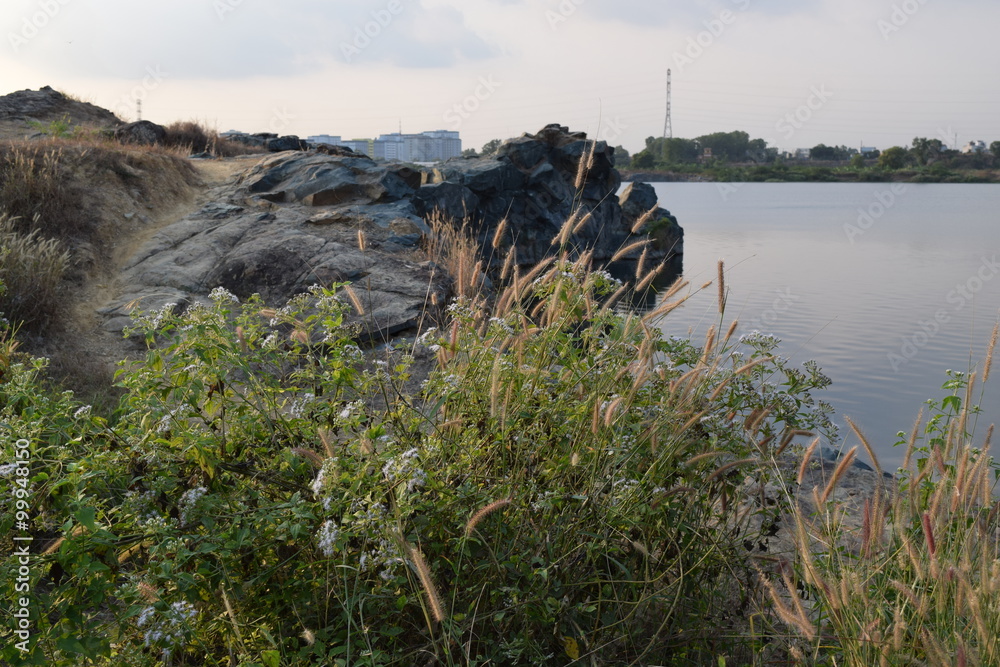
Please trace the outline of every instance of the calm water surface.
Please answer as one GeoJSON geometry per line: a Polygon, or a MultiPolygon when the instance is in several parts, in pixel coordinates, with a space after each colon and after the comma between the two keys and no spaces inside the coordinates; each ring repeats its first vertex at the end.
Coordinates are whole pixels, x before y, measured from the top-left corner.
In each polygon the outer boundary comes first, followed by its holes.
{"type": "MultiPolygon", "coordinates": [[[[742,332],[758,329],[783,339],[779,352],[797,362],[815,359],[835,384],[816,394],[837,408],[841,444],[858,445],[842,418],[850,415],[869,437],[886,468],[898,466],[904,451],[892,446],[900,429],[909,432],[918,411],[929,397],[941,398],[946,369],[964,370],[980,366],[1000,304],[1000,185],[896,185],[894,194],[890,184],[760,184],[654,183],[662,205],[674,213],[685,230],[685,275],[695,288],[715,276],[717,259],[725,259],[729,293],[726,320],[739,319],[742,332]]],[[[696,295],[661,324],[666,333],[702,335],[718,318],[714,287],[696,295]]],[[[981,442],[990,423],[1000,420],[1000,357],[981,403],[976,439],[981,442]]]]}

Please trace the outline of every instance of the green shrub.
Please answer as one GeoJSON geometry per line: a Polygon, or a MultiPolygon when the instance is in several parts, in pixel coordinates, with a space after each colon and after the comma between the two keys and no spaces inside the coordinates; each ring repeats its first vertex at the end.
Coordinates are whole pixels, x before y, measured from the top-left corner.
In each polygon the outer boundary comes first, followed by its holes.
{"type": "MultiPolygon", "coordinates": [[[[803,429],[829,428],[828,409],[810,396],[829,381],[811,364],[799,371],[773,355],[776,339],[754,332],[739,352],[730,337],[712,333],[703,348],[681,338],[664,339],[654,324],[676,301],[644,316],[616,314],[610,305],[622,289],[609,275],[560,257],[511,280],[493,307],[481,300],[455,302],[449,325],[366,365],[345,320],[343,292],[317,287],[276,311],[216,289],[212,302],[175,315],[171,306],[142,317],[137,326],[151,347],[144,363],[123,367],[119,379],[127,393],[118,421],[110,424],[64,395],[48,397],[34,383],[42,366],[21,367],[6,386],[3,419],[10,439],[25,438],[33,445],[31,511],[52,542],[35,561],[33,664],[198,665],[411,665],[434,659],[443,664],[696,663],[726,654],[739,664],[754,662],[766,637],[746,623],[760,598],[747,548],[761,539],[755,515],[775,516],[779,508],[753,505],[741,490],[748,476],[760,481],[773,455],[803,429]],[[417,395],[407,391],[416,355],[434,355],[438,364],[417,395]]],[[[13,583],[17,561],[6,558],[0,578],[13,583]]],[[[24,658],[9,646],[0,653],[5,661],[24,658]]]]}

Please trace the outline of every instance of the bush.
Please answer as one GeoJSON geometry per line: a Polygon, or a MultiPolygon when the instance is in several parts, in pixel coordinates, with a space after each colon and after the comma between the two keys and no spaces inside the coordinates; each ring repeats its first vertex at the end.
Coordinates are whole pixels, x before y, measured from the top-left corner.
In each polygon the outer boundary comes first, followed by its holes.
{"type": "MultiPolygon", "coordinates": [[[[64,395],[49,399],[33,383],[41,367],[21,366],[7,386],[3,414],[9,444],[22,437],[33,444],[31,516],[52,538],[35,562],[32,600],[37,610],[33,664],[233,664],[373,665],[416,664],[433,656],[444,664],[564,664],[575,659],[606,662],[699,661],[723,654],[754,661],[763,636],[745,622],[759,597],[745,544],[756,544],[776,508],[747,504],[740,489],[749,475],[759,481],[770,457],[804,429],[829,426],[826,408],[809,394],[829,381],[813,366],[798,371],[772,355],[775,339],[757,334],[745,338],[745,354],[714,332],[701,348],[684,339],[663,339],[652,323],[677,302],[644,316],[616,314],[610,305],[623,289],[608,275],[562,257],[513,278],[493,307],[481,299],[456,302],[448,327],[366,365],[344,322],[343,292],[318,287],[276,311],[216,289],[212,303],[177,315],[169,306],[138,321],[151,348],[144,363],[121,369],[120,382],[127,393],[118,422],[112,425],[64,395]],[[430,355],[438,362],[419,395],[406,392],[416,355],[430,355]]],[[[0,577],[14,583],[17,559],[7,558],[0,577]]],[[[14,508],[4,507],[0,527],[11,531],[14,508]]],[[[3,660],[21,657],[6,647],[3,660]]]]}

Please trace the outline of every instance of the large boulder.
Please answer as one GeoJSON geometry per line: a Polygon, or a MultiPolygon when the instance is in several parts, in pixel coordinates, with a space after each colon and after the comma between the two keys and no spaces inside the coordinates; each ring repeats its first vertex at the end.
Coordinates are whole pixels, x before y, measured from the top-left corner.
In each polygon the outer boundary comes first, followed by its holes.
{"type": "Polygon", "coordinates": [[[382,341],[417,327],[429,302],[446,303],[450,288],[447,277],[430,265],[413,246],[428,229],[412,205],[414,177],[397,165],[379,166],[368,158],[299,153],[285,153],[264,159],[235,182],[215,192],[215,199],[190,215],[159,230],[129,260],[122,275],[123,292],[102,311],[108,330],[119,330],[129,322],[128,313],[134,303],[146,310],[160,309],[170,302],[182,307],[205,300],[211,289],[222,286],[241,299],[258,292],[270,304],[279,304],[315,285],[351,281],[366,310],[352,316],[360,326],[362,340],[382,341]],[[365,238],[364,248],[359,247],[359,230],[365,238]]]}
{"type": "Polygon", "coordinates": [[[128,144],[149,145],[155,145],[163,142],[167,134],[166,129],[162,126],[147,120],[144,120],[126,124],[116,129],[114,133],[115,139],[122,143],[128,144]]]}
{"type": "Polygon", "coordinates": [[[658,206],[658,199],[653,187],[649,183],[631,182],[619,197],[624,223],[637,233],[649,235],[653,240],[652,249],[660,253],[664,252],[676,255],[683,255],[683,230],[669,210],[658,206]],[[637,229],[636,225],[644,219],[643,225],[637,229]]]}
{"type": "Polygon", "coordinates": [[[627,212],[616,195],[622,181],[614,166],[614,150],[603,141],[592,141],[583,133],[570,131],[564,126],[549,125],[533,135],[529,134],[505,142],[493,158],[458,158],[450,160],[429,173],[414,199],[417,212],[425,217],[436,215],[462,223],[467,220],[483,248],[484,254],[499,263],[503,257],[489,247],[501,222],[507,220],[503,243],[516,245],[518,263],[533,264],[560,249],[552,243],[568,219],[575,215],[576,228],[569,238],[569,246],[577,251],[592,250],[596,261],[607,261],[623,247],[637,240],[654,237],[650,252],[658,260],[681,254],[679,236],[682,232],[668,211],[659,208],[654,218],[658,223],[633,234],[632,228],[640,216],[657,205],[655,192],[648,186],[633,187],[626,198],[627,212]],[[665,229],[670,220],[674,224],[662,240],[647,232],[665,229]],[[633,212],[645,206],[639,214],[633,212]]]}
{"type": "Polygon", "coordinates": [[[308,143],[297,136],[293,135],[287,135],[278,137],[264,139],[264,147],[270,152],[297,151],[304,151],[308,149],[308,143]]]}
{"type": "Polygon", "coordinates": [[[310,206],[330,206],[351,203],[385,203],[412,198],[420,182],[420,173],[399,165],[379,165],[366,156],[336,156],[315,152],[282,154],[265,160],[248,172],[240,181],[248,193],[275,203],[295,203],[310,206]]]}

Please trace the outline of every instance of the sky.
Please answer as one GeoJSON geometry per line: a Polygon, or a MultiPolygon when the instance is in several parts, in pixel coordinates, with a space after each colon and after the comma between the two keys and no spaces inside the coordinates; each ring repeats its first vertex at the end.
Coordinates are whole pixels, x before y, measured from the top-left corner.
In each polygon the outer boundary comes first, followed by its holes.
{"type": "Polygon", "coordinates": [[[217,129],[360,138],[398,131],[456,130],[468,149],[558,123],[636,153],[648,137],[665,134],[667,69],[672,71],[672,136],[690,138],[713,132],[741,130],[786,150],[818,144],[885,147],[910,144],[916,136],[942,139],[948,145],[1000,140],[1000,50],[996,45],[1000,1],[983,0],[282,0],[5,0],[0,17],[0,94],[48,85],[135,120],[137,100],[142,100],[143,118],[162,123],[194,119],[217,129]]]}

